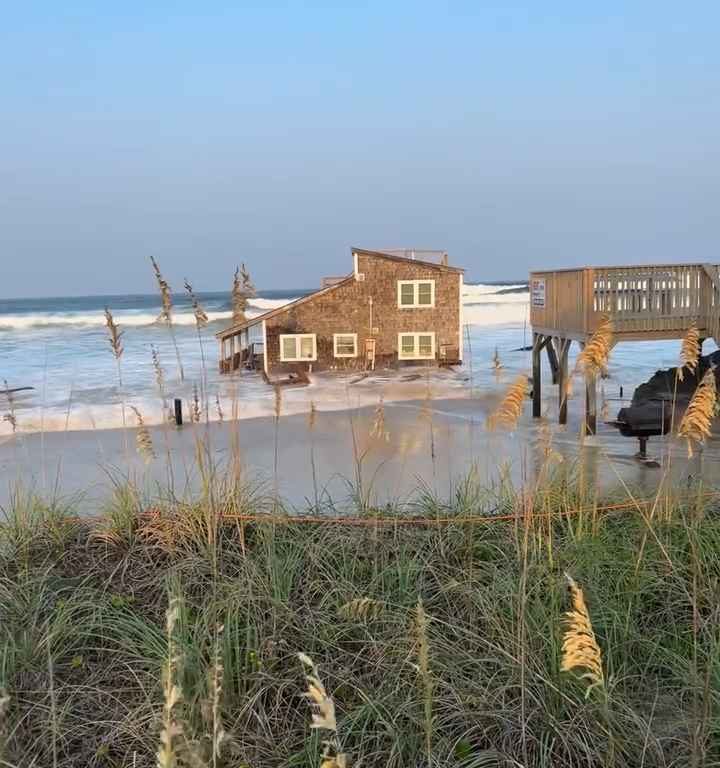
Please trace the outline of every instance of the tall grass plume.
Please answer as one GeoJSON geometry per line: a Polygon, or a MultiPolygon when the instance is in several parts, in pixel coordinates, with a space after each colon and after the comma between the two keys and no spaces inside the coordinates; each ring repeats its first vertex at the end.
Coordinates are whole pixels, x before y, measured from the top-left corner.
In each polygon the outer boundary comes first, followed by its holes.
{"type": "Polygon", "coordinates": [[[422,600],[418,599],[415,610],[414,619],[414,624],[418,673],[420,682],[423,705],[423,726],[426,756],[428,765],[432,764],[433,711],[433,680],[430,663],[428,628],[428,620],[424,608],[422,600]]]}
{"type": "Polygon", "coordinates": [[[596,330],[578,356],[576,368],[582,369],[588,374],[603,374],[607,369],[610,354],[613,344],[613,325],[609,315],[603,315],[596,330]]]}
{"type": "Polygon", "coordinates": [[[8,422],[14,435],[17,430],[17,420],[14,397],[7,380],[3,379],[4,387],[4,392],[8,406],[8,411],[3,416],[3,421],[8,422]]]}
{"type": "Polygon", "coordinates": [[[162,275],[158,264],[152,255],[150,257],[151,262],[158,286],[161,300],[161,310],[156,322],[167,324],[175,350],[180,380],[184,382],[184,373],[179,350],[172,320],[173,303],[172,300],[172,293],[169,285],[162,275]]]}
{"type": "Polygon", "coordinates": [[[528,386],[527,376],[523,375],[519,375],[509,387],[498,407],[489,417],[487,421],[487,425],[489,429],[493,430],[499,427],[505,427],[512,430],[516,427],[522,412],[524,401],[527,396],[528,386]]]}
{"type": "Polygon", "coordinates": [[[134,413],[137,423],[136,444],[138,452],[145,462],[149,463],[156,458],[152,439],[149,430],[145,424],[141,412],[134,406],[130,404],[130,408],[134,413]]]}
{"type": "Polygon", "coordinates": [[[183,733],[183,728],[176,711],[182,700],[182,691],[178,681],[178,669],[180,662],[180,658],[175,639],[175,630],[180,614],[180,602],[178,597],[172,597],[166,615],[166,626],[167,654],[163,674],[163,705],[162,728],[160,734],[160,743],[157,754],[157,768],[176,768],[178,764],[178,756],[180,747],[179,740],[183,733]]]}
{"type": "Polygon", "coordinates": [[[587,682],[586,696],[596,687],[604,688],[605,682],[601,650],[595,635],[583,592],[571,576],[566,574],[572,605],[572,609],[564,614],[564,631],[562,645],[561,671],[579,674],[579,678],[587,682]]]}
{"type": "Polygon", "coordinates": [[[693,442],[701,446],[711,434],[711,424],[716,412],[717,402],[717,390],[715,374],[715,369],[711,367],[706,372],[696,390],[681,421],[677,434],[687,440],[688,454],[689,459],[693,456],[693,442]]]}
{"type": "Polygon", "coordinates": [[[680,382],[684,381],[684,372],[686,368],[693,376],[697,370],[700,354],[700,334],[696,322],[693,321],[684,336],[681,344],[680,359],[680,366],[677,367],[677,377],[680,382]]]}
{"type": "Polygon", "coordinates": [[[311,728],[325,732],[325,737],[322,742],[323,748],[320,763],[320,768],[347,768],[347,756],[342,752],[339,740],[336,718],[334,701],[327,691],[319,675],[318,669],[312,658],[303,653],[298,653],[298,657],[305,669],[305,677],[307,685],[307,691],[303,694],[309,702],[311,709],[311,728]]]}

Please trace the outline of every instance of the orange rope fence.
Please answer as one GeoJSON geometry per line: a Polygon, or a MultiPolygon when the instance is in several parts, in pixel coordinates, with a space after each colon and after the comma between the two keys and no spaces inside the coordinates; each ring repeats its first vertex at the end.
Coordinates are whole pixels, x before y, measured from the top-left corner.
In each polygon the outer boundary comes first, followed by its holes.
{"type": "MultiPolygon", "coordinates": [[[[589,505],[566,509],[558,509],[551,512],[539,512],[532,510],[527,516],[523,511],[507,514],[463,515],[428,517],[356,516],[292,515],[272,513],[259,514],[222,512],[217,517],[217,522],[260,523],[283,524],[287,525],[302,524],[367,527],[384,526],[407,526],[482,525],[499,522],[518,522],[527,519],[531,520],[559,518],[567,518],[584,514],[604,515],[631,510],[640,512],[659,504],[661,500],[656,497],[630,500],[606,505],[589,505]]],[[[686,502],[707,502],[720,498],[720,491],[708,491],[671,498],[674,504],[686,502]]],[[[149,521],[157,519],[169,523],[176,519],[176,515],[163,515],[160,510],[154,509],[140,514],[142,519],[149,521]]],[[[107,521],[104,516],[72,517],[71,519],[79,523],[98,524],[107,521]]]]}

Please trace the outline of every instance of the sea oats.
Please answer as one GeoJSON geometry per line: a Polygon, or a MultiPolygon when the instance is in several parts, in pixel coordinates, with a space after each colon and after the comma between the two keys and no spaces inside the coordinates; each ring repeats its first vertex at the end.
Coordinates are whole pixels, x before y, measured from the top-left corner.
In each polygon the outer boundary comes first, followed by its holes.
{"type": "Polygon", "coordinates": [[[580,368],[588,373],[597,374],[606,371],[613,342],[613,325],[609,315],[603,315],[596,330],[578,356],[576,368],[580,368]]]}
{"type": "Polygon", "coordinates": [[[696,322],[693,321],[687,331],[682,341],[680,355],[680,366],[676,369],[678,381],[684,381],[684,369],[687,369],[691,374],[695,374],[698,364],[700,353],[700,334],[696,322]]]}
{"type": "Polygon", "coordinates": [[[251,279],[249,272],[246,267],[244,261],[241,265],[241,270],[242,288],[246,297],[250,297],[255,295],[255,287],[251,279]]]}
{"type": "Polygon", "coordinates": [[[167,655],[164,668],[163,683],[164,704],[163,709],[163,727],[160,734],[160,744],[156,757],[157,768],[175,768],[178,764],[178,740],[183,732],[182,725],[176,717],[176,709],[182,700],[182,691],[176,680],[178,676],[178,667],[180,663],[180,658],[176,648],[174,634],[180,611],[180,602],[178,598],[172,598],[166,614],[167,655]]]}
{"type": "Polygon", "coordinates": [[[709,368],[703,377],[695,392],[681,421],[677,434],[687,440],[689,458],[693,456],[693,442],[702,445],[711,434],[711,423],[716,414],[717,398],[717,388],[714,368],[709,368]]]}
{"type": "Polygon", "coordinates": [[[222,423],[224,422],[224,415],[219,394],[216,394],[215,400],[216,406],[216,410],[219,422],[222,423]]]}
{"type": "Polygon", "coordinates": [[[232,314],[233,324],[239,324],[245,322],[246,318],[246,314],[247,300],[243,291],[239,267],[235,270],[231,292],[232,314]]]}
{"type": "Polygon", "coordinates": [[[180,380],[184,382],[184,371],[174,330],[172,320],[172,297],[169,285],[162,276],[158,264],[152,256],[150,258],[151,262],[159,288],[161,299],[161,310],[156,322],[160,323],[165,322],[169,330],[175,351],[180,380]]]}
{"type": "Polygon", "coordinates": [[[524,401],[527,396],[528,382],[526,375],[519,375],[509,387],[497,409],[488,418],[487,425],[489,429],[493,430],[500,426],[502,426],[512,430],[516,427],[522,411],[524,401]]]}
{"type": "Polygon", "coordinates": [[[495,347],[494,352],[492,359],[492,365],[493,371],[497,378],[504,367],[501,361],[497,347],[495,347]]]}
{"type": "Polygon", "coordinates": [[[118,361],[121,357],[124,350],[122,343],[122,339],[123,333],[115,322],[112,314],[108,307],[105,307],[104,312],[106,324],[109,335],[109,340],[113,354],[118,361]]]}
{"type": "Polygon", "coordinates": [[[370,432],[370,436],[376,439],[389,442],[390,438],[390,434],[386,427],[384,400],[382,394],[379,399],[378,404],[375,409],[372,426],[370,432]]]}
{"type": "Polygon", "coordinates": [[[152,362],[156,384],[160,393],[164,397],[165,395],[165,375],[162,367],[157,349],[154,345],[151,345],[151,350],[152,362]]]}
{"type": "Polygon", "coordinates": [[[564,618],[565,629],[563,633],[561,671],[566,672],[581,672],[580,679],[586,680],[589,684],[585,696],[595,687],[604,687],[604,678],[601,649],[596,639],[582,589],[577,584],[570,576],[566,573],[573,609],[565,613],[564,618]]]}
{"type": "Polygon", "coordinates": [[[170,286],[161,274],[159,267],[154,257],[150,256],[151,263],[154,271],[161,297],[161,311],[158,317],[158,322],[165,322],[170,323],[172,318],[172,296],[170,286]]]}
{"type": "Polygon", "coordinates": [[[346,755],[341,752],[338,735],[334,701],[327,692],[319,675],[319,671],[312,658],[303,653],[298,653],[298,658],[306,669],[305,676],[308,691],[303,695],[310,702],[311,712],[311,728],[327,732],[327,737],[323,742],[323,751],[320,764],[321,768],[345,768],[347,764],[346,755]]]}
{"type": "Polygon", "coordinates": [[[313,400],[310,404],[310,409],[308,413],[308,427],[310,431],[313,431],[316,425],[317,417],[317,409],[313,400]]]}
{"type": "Polygon", "coordinates": [[[207,314],[193,290],[192,286],[187,279],[185,279],[184,286],[190,298],[197,327],[199,329],[207,326],[209,321],[207,314]]]}
{"type": "Polygon", "coordinates": [[[197,384],[193,384],[193,397],[191,405],[191,421],[194,423],[200,423],[201,417],[202,412],[197,384]]]}
{"type": "Polygon", "coordinates": [[[17,429],[17,421],[15,405],[15,400],[12,392],[9,387],[7,380],[3,380],[5,392],[4,392],[8,405],[8,412],[3,415],[3,421],[8,422],[10,425],[13,433],[16,433],[17,429]]]}
{"type": "Polygon", "coordinates": [[[365,597],[352,600],[338,608],[338,615],[347,620],[371,620],[376,618],[385,610],[385,603],[384,602],[365,597]]]}
{"type": "Polygon", "coordinates": [[[142,416],[140,412],[136,407],[131,405],[130,408],[135,415],[137,422],[137,427],[136,442],[138,453],[142,456],[146,463],[149,463],[156,458],[152,440],[150,433],[145,424],[142,416]]]}
{"type": "Polygon", "coordinates": [[[429,650],[428,621],[422,602],[419,598],[415,609],[414,624],[418,672],[422,689],[423,707],[423,718],[426,753],[428,764],[431,764],[433,721],[433,678],[430,666],[429,650]]]}
{"type": "Polygon", "coordinates": [[[223,686],[224,668],[222,662],[222,636],[224,629],[224,625],[219,625],[216,630],[213,664],[210,683],[212,692],[212,715],[213,737],[213,749],[214,765],[216,759],[221,757],[222,745],[226,739],[226,733],[222,722],[221,709],[223,686]]]}
{"type": "Polygon", "coordinates": [[[231,294],[231,298],[233,317],[233,324],[239,324],[245,322],[248,298],[255,296],[256,291],[245,264],[243,262],[240,268],[236,268],[233,279],[231,294]]]}

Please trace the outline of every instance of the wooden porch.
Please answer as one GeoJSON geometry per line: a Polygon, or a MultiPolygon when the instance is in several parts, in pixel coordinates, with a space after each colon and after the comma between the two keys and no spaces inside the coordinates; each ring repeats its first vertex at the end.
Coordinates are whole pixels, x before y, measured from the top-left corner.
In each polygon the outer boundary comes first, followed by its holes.
{"type": "MultiPolygon", "coordinates": [[[[552,373],[553,383],[558,385],[559,423],[567,423],[566,383],[568,375],[568,354],[573,340],[582,348],[597,328],[602,317],[607,314],[613,322],[614,342],[681,339],[693,321],[697,324],[702,339],[711,338],[720,344],[720,264],[672,264],[613,267],[603,267],[531,272],[530,277],[530,320],[533,332],[533,417],[541,416],[541,353],[546,350],[552,373]]],[[[586,376],[586,432],[595,434],[597,426],[596,384],[593,376],[586,376]]]]}

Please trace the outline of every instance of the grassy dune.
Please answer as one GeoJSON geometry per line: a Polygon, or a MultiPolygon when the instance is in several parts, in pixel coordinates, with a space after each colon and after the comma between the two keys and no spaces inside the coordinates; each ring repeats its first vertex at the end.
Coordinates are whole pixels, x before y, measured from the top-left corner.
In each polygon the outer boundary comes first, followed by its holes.
{"type": "Polygon", "coordinates": [[[384,766],[720,766],[720,508],[712,496],[696,494],[654,505],[603,510],[573,480],[548,480],[530,496],[503,485],[483,490],[469,477],[447,501],[419,491],[415,504],[402,510],[359,508],[356,519],[295,521],[281,516],[276,502],[239,483],[211,487],[193,503],[170,499],[147,506],[130,486],[119,486],[100,521],[78,520],[67,510],[19,493],[0,530],[0,765],[5,766],[384,766]],[[581,671],[561,672],[564,613],[570,609],[565,572],[583,589],[602,658],[605,684],[590,688],[581,671]],[[336,714],[337,734],[312,728],[301,652],[312,659],[336,714]]]}

